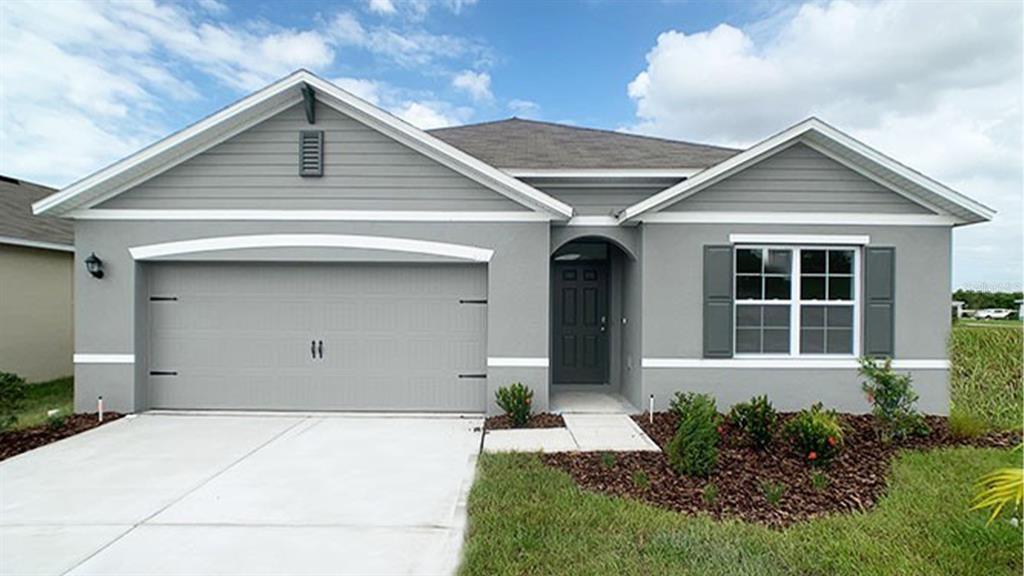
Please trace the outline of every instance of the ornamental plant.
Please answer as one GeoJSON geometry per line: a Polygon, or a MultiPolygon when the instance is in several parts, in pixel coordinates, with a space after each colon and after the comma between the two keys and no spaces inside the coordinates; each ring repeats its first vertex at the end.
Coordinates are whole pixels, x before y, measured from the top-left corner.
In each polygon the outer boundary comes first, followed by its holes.
{"type": "Polygon", "coordinates": [[[843,432],[835,410],[824,410],[821,403],[815,403],[811,408],[803,410],[798,413],[785,424],[783,432],[800,454],[812,465],[826,464],[841,450],[843,442],[843,432]]]}
{"type": "Polygon", "coordinates": [[[691,393],[676,393],[670,408],[680,416],[679,424],[676,434],[666,447],[669,463],[676,473],[707,478],[717,465],[719,434],[718,425],[720,419],[714,399],[710,395],[691,393]]]}
{"type": "Polygon", "coordinates": [[[770,445],[777,424],[777,413],[766,395],[754,396],[749,402],[744,402],[734,405],[730,411],[729,420],[739,428],[742,432],[757,449],[763,450],[770,445]]]}
{"type": "Polygon", "coordinates": [[[513,427],[522,427],[528,422],[531,411],[533,392],[527,387],[519,382],[500,388],[496,391],[496,403],[511,419],[513,427]]]}
{"type": "Polygon", "coordinates": [[[872,413],[877,418],[879,438],[885,443],[902,441],[913,435],[925,435],[930,431],[923,417],[915,408],[918,397],[912,386],[912,377],[908,374],[899,374],[893,371],[891,365],[892,360],[888,358],[881,362],[866,357],[860,359],[859,373],[866,378],[863,388],[872,407],[872,413]]]}
{"type": "Polygon", "coordinates": [[[17,415],[23,405],[26,393],[26,384],[25,380],[16,374],[4,372],[0,372],[0,431],[5,430],[15,425],[18,419],[17,415]]]}

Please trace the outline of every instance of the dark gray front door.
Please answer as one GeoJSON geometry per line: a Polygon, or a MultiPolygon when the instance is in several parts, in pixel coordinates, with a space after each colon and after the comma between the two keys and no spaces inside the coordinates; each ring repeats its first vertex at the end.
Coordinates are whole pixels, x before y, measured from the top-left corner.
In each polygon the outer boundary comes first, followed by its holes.
{"type": "Polygon", "coordinates": [[[603,384],[608,382],[608,352],[607,311],[608,272],[607,261],[571,263],[555,262],[554,267],[554,362],[553,379],[555,384],[603,384]]]}

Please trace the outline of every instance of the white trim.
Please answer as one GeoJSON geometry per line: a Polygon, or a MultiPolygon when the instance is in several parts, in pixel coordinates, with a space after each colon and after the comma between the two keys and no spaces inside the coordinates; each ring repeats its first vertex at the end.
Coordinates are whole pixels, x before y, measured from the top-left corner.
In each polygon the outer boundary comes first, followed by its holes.
{"type": "MultiPolygon", "coordinates": [[[[635,220],[647,223],[704,223],[831,225],[898,226],[952,226],[962,222],[951,216],[916,214],[825,213],[803,212],[738,212],[714,211],[670,212],[662,211],[636,217],[635,220]]],[[[618,219],[623,223],[623,217],[618,219]]]]}
{"type": "Polygon", "coordinates": [[[687,178],[704,170],[706,168],[674,169],[527,169],[505,168],[503,172],[518,178],[687,178]]]}
{"type": "Polygon", "coordinates": [[[785,234],[729,234],[729,242],[733,244],[789,244],[793,245],[806,244],[849,245],[863,246],[870,243],[870,236],[866,235],[807,235],[785,234]]]}
{"type": "Polygon", "coordinates": [[[487,357],[487,367],[548,367],[549,361],[547,357],[487,357]]]}
{"type": "Polygon", "coordinates": [[[134,354],[106,354],[84,353],[75,353],[73,356],[73,363],[78,364],[133,364],[135,360],[134,354]]]}
{"type": "MultiPolygon", "coordinates": [[[[800,141],[803,136],[810,133],[834,142],[905,179],[929,192],[938,196],[969,212],[980,220],[989,220],[996,214],[993,210],[909,168],[861,143],[818,119],[812,117],[776,134],[753,146],[745,151],[703,171],[684,181],[626,208],[619,216],[621,221],[629,220],[647,212],[659,210],[671,203],[675,203],[800,141]]],[[[958,219],[958,223],[963,223],[967,220],[958,219]]]]}
{"type": "Polygon", "coordinates": [[[0,244],[12,245],[33,248],[48,250],[52,250],[64,252],[74,252],[74,246],[41,241],[36,241],[17,238],[4,236],[0,236],[0,244]]]}
{"type": "Polygon", "coordinates": [[[434,255],[479,262],[489,262],[493,255],[493,250],[471,246],[393,237],[328,234],[270,234],[264,235],[229,236],[170,242],[128,248],[134,260],[147,260],[202,252],[259,248],[290,248],[294,247],[347,248],[393,251],[434,255]]]}
{"type": "Polygon", "coordinates": [[[553,220],[551,215],[530,211],[495,211],[491,212],[471,211],[381,211],[359,210],[280,210],[246,209],[88,209],[72,211],[67,215],[71,218],[85,220],[123,220],[146,221],[171,220],[270,221],[383,221],[406,222],[547,222],[553,220]]]}
{"type": "MultiPolygon", "coordinates": [[[[801,358],[743,358],[721,359],[687,358],[642,358],[642,368],[653,368],[694,369],[700,368],[711,369],[817,369],[858,369],[859,365],[857,359],[850,358],[836,359],[814,358],[803,357],[801,358]]],[[[948,370],[951,364],[945,359],[917,359],[897,360],[892,362],[893,369],[917,369],[921,370],[934,369],[948,370]]]]}
{"type": "Polygon", "coordinates": [[[284,104],[293,105],[302,100],[297,89],[304,84],[314,87],[319,101],[386,135],[471,179],[531,208],[540,208],[558,217],[570,218],[574,212],[572,207],[493,167],[320,78],[305,70],[300,70],[191,126],[168,137],[34,204],[33,211],[38,214],[52,210],[83,194],[91,195],[91,199],[77,205],[95,205],[95,199],[120,188],[126,174],[134,176],[128,180],[135,184],[188,158],[231,137],[232,122],[236,127],[252,121],[251,116],[261,117],[268,102],[283,100],[275,109],[284,104]],[[203,133],[226,127],[230,130],[221,134],[203,138],[203,133]]]}
{"type": "Polygon", "coordinates": [[[620,225],[617,219],[612,216],[575,216],[564,223],[568,226],[586,226],[609,227],[616,227],[620,225]]]}

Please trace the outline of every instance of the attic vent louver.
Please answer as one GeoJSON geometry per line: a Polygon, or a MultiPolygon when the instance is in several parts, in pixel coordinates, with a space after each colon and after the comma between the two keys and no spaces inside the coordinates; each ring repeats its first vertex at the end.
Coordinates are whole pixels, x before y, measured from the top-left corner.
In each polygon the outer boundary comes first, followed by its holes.
{"type": "Polygon", "coordinates": [[[299,175],[305,177],[318,177],[323,175],[323,131],[300,131],[299,148],[299,175]]]}

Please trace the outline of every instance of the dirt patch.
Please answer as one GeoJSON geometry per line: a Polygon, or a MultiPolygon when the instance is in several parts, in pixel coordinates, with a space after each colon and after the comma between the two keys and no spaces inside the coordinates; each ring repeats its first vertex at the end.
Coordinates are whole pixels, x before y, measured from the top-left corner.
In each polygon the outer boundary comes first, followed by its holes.
{"type": "MultiPolygon", "coordinates": [[[[827,466],[812,467],[777,434],[772,446],[762,452],[749,447],[742,435],[727,422],[723,423],[717,470],[707,479],[677,475],[669,466],[665,453],[637,452],[615,453],[613,457],[599,453],[568,453],[546,454],[541,457],[547,464],[567,471],[581,487],[614,495],[635,498],[663,508],[690,514],[704,513],[716,518],[733,518],[780,528],[812,517],[871,508],[884,491],[892,459],[900,449],[925,449],[944,446],[1012,447],[1021,441],[1019,432],[996,433],[972,439],[953,439],[945,418],[928,416],[927,421],[932,430],[928,436],[915,438],[899,446],[884,445],[877,439],[873,416],[843,415],[842,420],[845,431],[844,450],[827,466]],[[774,503],[770,500],[773,492],[780,495],[774,503]]],[[[669,442],[679,423],[674,413],[656,413],[653,425],[644,414],[633,418],[662,449],[669,442]]],[[[792,415],[780,415],[780,424],[792,415]]]]}
{"type": "MultiPolygon", "coordinates": [[[[100,426],[97,414],[76,414],[68,416],[58,427],[45,424],[28,428],[0,433],[0,461],[7,459],[22,453],[85,431],[100,426]]],[[[120,413],[105,412],[103,425],[122,417],[120,413]]]]}
{"type": "MultiPolygon", "coordinates": [[[[565,423],[561,415],[549,413],[531,414],[529,421],[522,428],[565,428],[565,423]]],[[[512,420],[508,415],[491,416],[485,420],[485,430],[513,429],[512,420]]]]}

